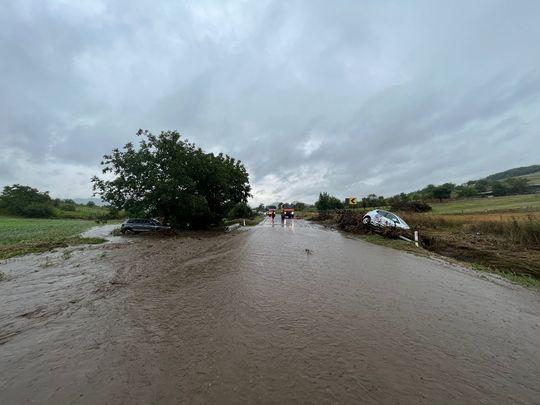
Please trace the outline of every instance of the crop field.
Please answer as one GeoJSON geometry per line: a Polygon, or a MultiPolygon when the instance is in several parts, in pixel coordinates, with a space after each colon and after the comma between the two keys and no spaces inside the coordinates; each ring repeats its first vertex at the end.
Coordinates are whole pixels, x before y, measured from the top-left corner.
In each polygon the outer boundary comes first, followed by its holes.
{"type": "Polygon", "coordinates": [[[438,203],[430,203],[433,209],[432,214],[448,214],[446,215],[461,214],[494,213],[503,212],[540,212],[540,194],[527,194],[529,195],[506,196],[486,198],[474,198],[438,203]]]}
{"type": "Polygon", "coordinates": [[[33,219],[3,216],[0,216],[0,259],[3,259],[27,253],[34,253],[46,251],[59,247],[77,244],[94,243],[101,243],[104,239],[96,238],[83,238],[78,235],[82,232],[96,225],[95,222],[87,220],[57,219],[33,219]]]}

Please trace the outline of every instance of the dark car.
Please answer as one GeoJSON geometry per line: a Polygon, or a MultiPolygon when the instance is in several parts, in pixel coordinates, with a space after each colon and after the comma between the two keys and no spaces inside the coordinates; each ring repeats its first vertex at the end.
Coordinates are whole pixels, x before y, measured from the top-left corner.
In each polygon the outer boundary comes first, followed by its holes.
{"type": "Polygon", "coordinates": [[[162,232],[167,233],[171,231],[171,227],[161,224],[158,220],[152,219],[144,219],[136,218],[134,219],[126,219],[122,224],[120,229],[122,233],[128,233],[151,232],[162,232]]]}

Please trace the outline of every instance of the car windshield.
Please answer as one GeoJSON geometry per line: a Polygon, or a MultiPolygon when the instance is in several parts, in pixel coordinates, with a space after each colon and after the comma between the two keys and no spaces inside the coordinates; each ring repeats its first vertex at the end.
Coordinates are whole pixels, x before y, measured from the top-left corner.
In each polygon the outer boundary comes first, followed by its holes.
{"type": "Polygon", "coordinates": [[[383,211],[381,211],[381,214],[387,218],[397,223],[399,223],[400,222],[397,216],[389,212],[383,211]]]}

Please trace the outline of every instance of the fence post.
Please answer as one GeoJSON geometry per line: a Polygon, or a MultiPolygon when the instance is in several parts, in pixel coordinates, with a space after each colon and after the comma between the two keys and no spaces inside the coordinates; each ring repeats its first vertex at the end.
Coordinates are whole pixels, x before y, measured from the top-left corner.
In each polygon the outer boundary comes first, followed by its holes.
{"type": "Polygon", "coordinates": [[[415,246],[418,247],[419,247],[419,242],[418,231],[415,230],[414,233],[414,238],[415,246]]]}

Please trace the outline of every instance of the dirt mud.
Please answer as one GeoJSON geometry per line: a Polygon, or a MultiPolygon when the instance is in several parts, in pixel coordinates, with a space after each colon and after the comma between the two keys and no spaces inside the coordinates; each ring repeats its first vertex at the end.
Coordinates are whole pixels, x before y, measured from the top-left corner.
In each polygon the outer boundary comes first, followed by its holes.
{"type": "Polygon", "coordinates": [[[229,234],[189,234],[167,238],[143,237],[120,238],[108,244],[64,249],[56,252],[10,259],[0,265],[6,279],[0,282],[0,403],[93,403],[107,404],[192,403],[476,403],[538,403],[540,363],[540,295],[536,292],[457,267],[367,243],[302,221],[271,224],[268,220],[248,231],[229,234]]]}

